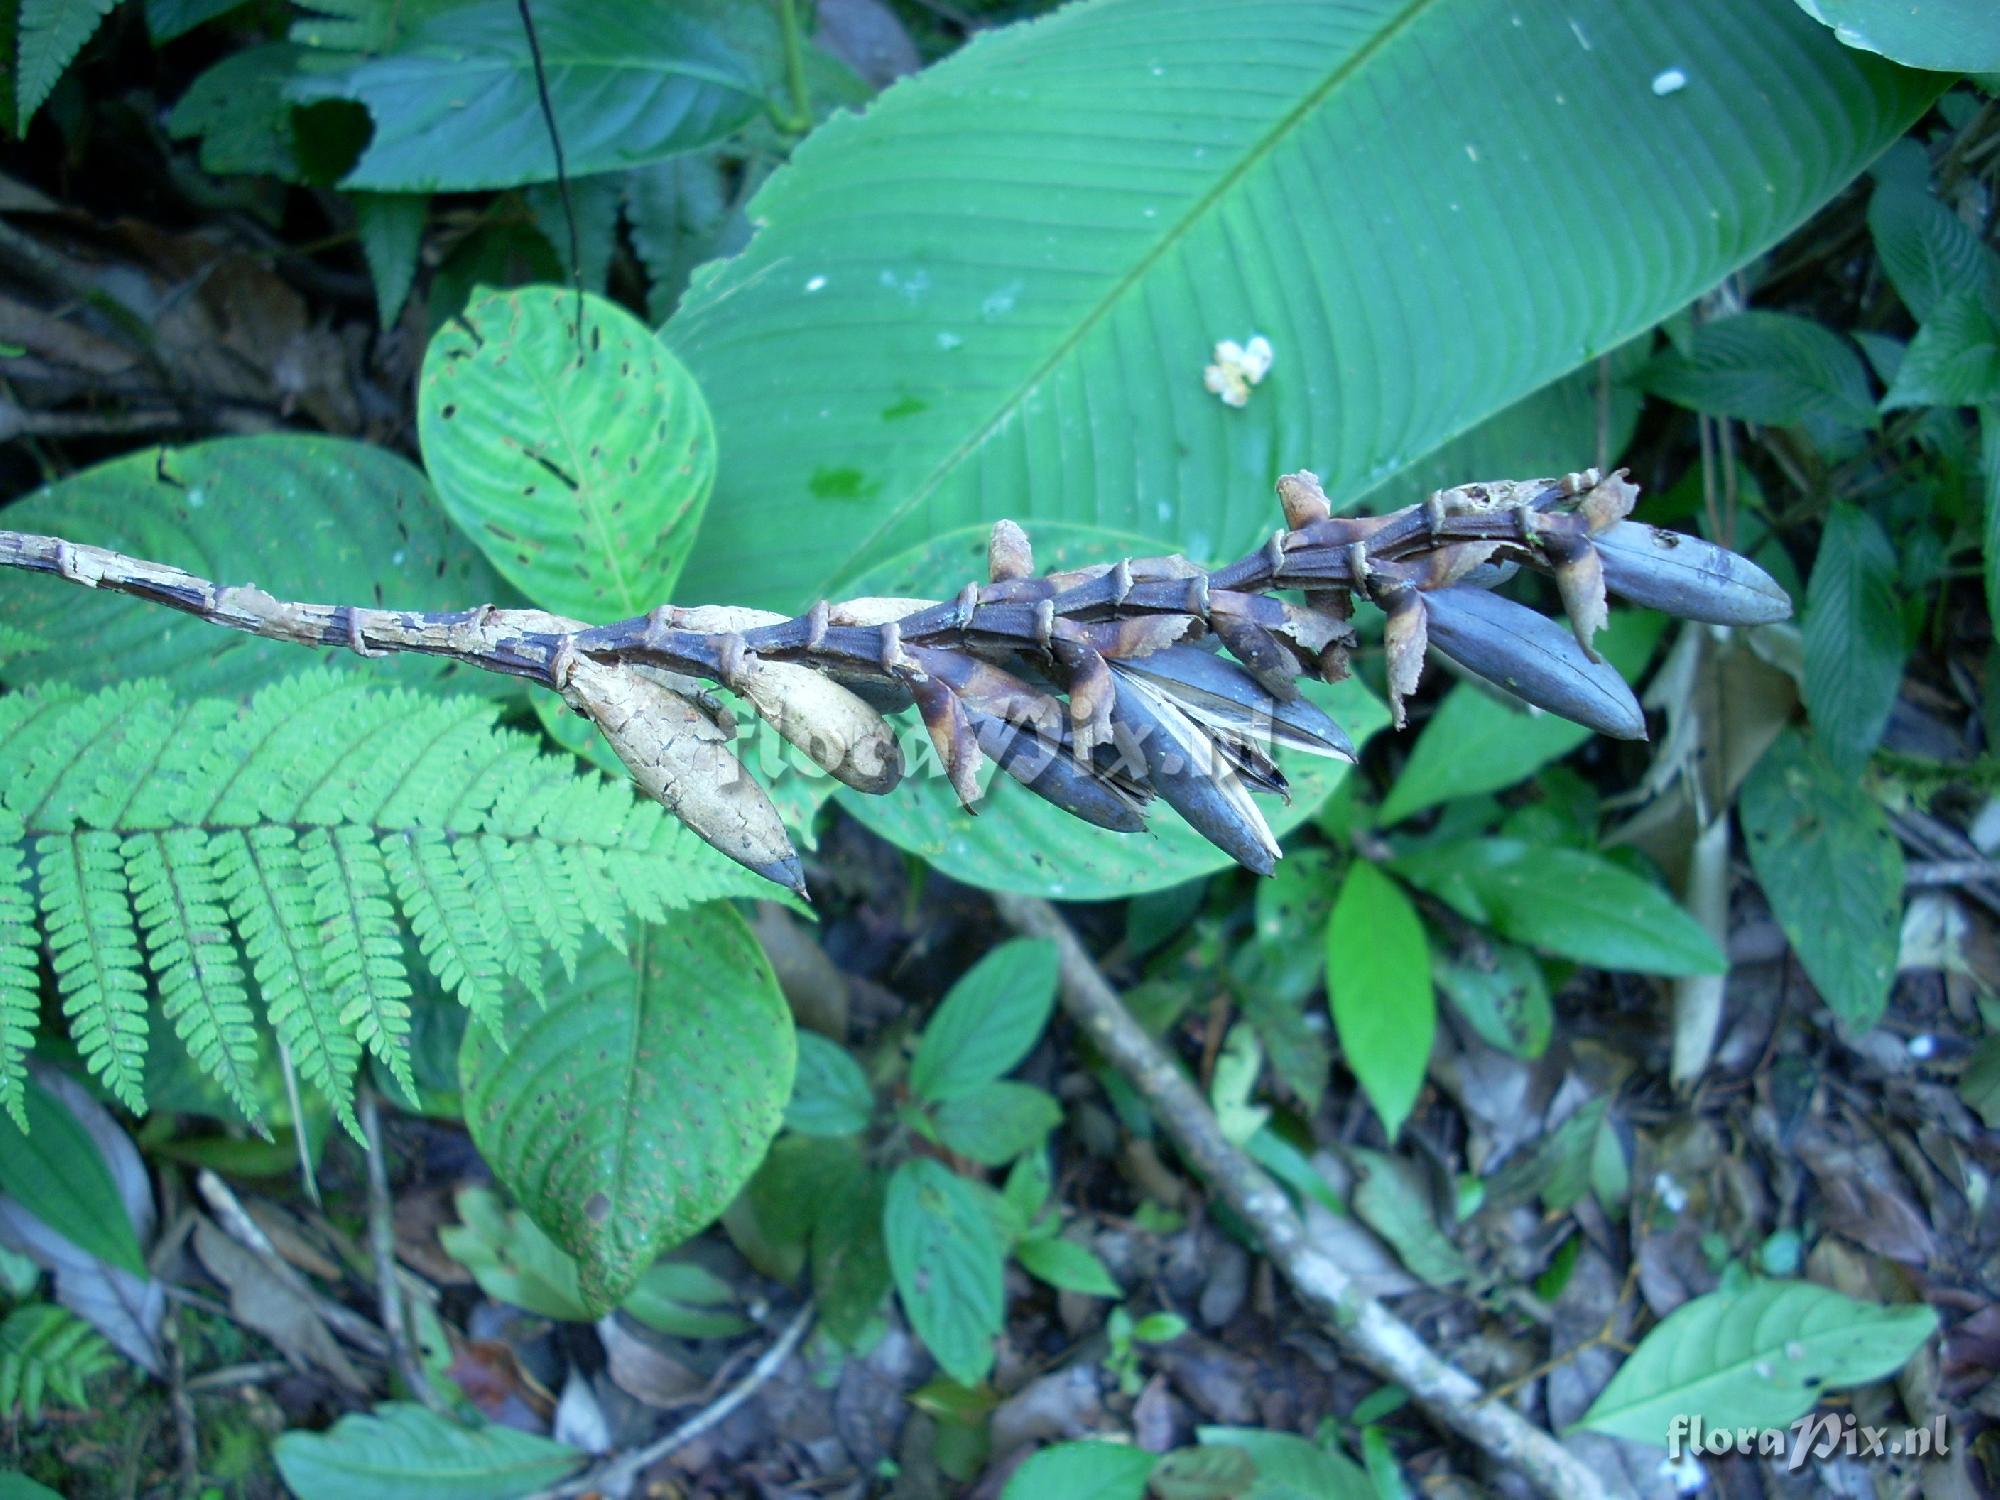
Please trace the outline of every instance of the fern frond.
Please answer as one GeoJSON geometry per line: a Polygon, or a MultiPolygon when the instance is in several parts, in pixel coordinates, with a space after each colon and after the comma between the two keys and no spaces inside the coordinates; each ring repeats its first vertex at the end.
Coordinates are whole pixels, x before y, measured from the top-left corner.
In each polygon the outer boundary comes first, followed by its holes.
{"type": "Polygon", "coordinates": [[[0,809],[0,1105],[24,1132],[28,1129],[25,1111],[26,1061],[39,1011],[34,902],[28,887],[28,867],[20,843],[22,829],[18,816],[0,809]]]}
{"type": "Polygon", "coordinates": [[[148,1020],[137,935],[128,899],[120,836],[104,829],[42,836],[37,842],[41,903],[47,939],[71,1032],[89,1068],[120,1103],[138,1113],[145,1109],[143,1082],[148,1020]]]}
{"type": "Polygon", "coordinates": [[[382,853],[400,905],[418,941],[420,953],[440,983],[498,1038],[504,975],[487,939],[477,900],[445,837],[432,830],[388,834],[382,841],[382,853]]]}
{"type": "Polygon", "coordinates": [[[348,825],[330,829],[314,828],[301,841],[300,852],[322,938],[326,975],[342,1026],[386,1066],[407,1097],[417,1096],[408,1053],[411,989],[402,960],[402,944],[394,922],[388,880],[380,852],[364,828],[348,825]]]}
{"type": "Polygon", "coordinates": [[[491,699],[386,690],[322,668],[270,686],[246,706],[218,698],[180,702],[161,684],[128,684],[88,696],[57,687],[0,696],[0,1108],[19,1111],[22,1061],[36,1014],[35,923],[54,960],[66,1017],[89,1064],[123,1103],[141,1109],[149,977],[187,1051],[249,1113],[257,1055],[252,989],[297,1074],[331,1101],[344,1127],[359,1135],[350,1097],[364,1048],[409,1088],[410,983],[402,950],[406,926],[424,965],[489,1025],[512,982],[540,995],[545,953],[573,964],[588,926],[622,942],[629,914],[654,920],[695,901],[764,891],[761,884],[630,790],[500,722],[491,699]]]}
{"type": "Polygon", "coordinates": [[[267,1134],[253,1093],[258,1047],[242,971],[235,960],[209,835],[196,827],[129,835],[123,848],[136,916],[146,939],[150,966],[157,976],[162,1008],[195,1063],[216,1080],[260,1134],[267,1134]]]}
{"type": "Polygon", "coordinates": [[[331,1102],[341,1122],[357,1142],[364,1139],[351,1103],[361,1048],[341,1025],[325,971],[319,931],[314,919],[314,899],[292,829],[262,825],[248,831],[228,830],[214,836],[215,874],[265,1003],[270,1023],[301,1077],[331,1102]]]}
{"type": "Polygon", "coordinates": [[[39,1420],[42,1396],[52,1394],[79,1410],[88,1406],[84,1383],[118,1363],[110,1345],[95,1329],[65,1308],[51,1303],[32,1303],[13,1310],[0,1325],[0,1419],[13,1420],[18,1410],[31,1425],[39,1420]]]}

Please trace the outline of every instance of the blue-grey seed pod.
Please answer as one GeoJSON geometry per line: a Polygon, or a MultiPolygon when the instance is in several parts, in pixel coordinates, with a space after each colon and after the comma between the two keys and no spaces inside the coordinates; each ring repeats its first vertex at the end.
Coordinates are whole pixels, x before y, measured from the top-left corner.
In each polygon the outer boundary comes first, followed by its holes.
{"type": "Polygon", "coordinates": [[[1756,625],[1782,621],[1793,613],[1790,597],[1763,569],[1741,556],[1698,537],[1625,520],[1594,536],[1607,588],[1622,598],[1686,619],[1723,625],[1756,625]]]}
{"type": "Polygon", "coordinates": [[[1424,593],[1429,644],[1460,664],[1531,703],[1615,738],[1645,739],[1644,716],[1628,685],[1608,663],[1590,661],[1569,630],[1523,605],[1481,589],[1457,587],[1424,593]]]}

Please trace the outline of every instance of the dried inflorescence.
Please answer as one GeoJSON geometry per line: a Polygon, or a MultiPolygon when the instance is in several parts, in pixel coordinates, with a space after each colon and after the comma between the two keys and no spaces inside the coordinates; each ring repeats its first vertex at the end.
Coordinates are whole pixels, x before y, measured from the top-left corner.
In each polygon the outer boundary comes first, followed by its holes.
{"type": "Polygon", "coordinates": [[[1466,484],[1384,517],[1335,517],[1315,475],[1290,473],[1277,483],[1287,525],[1250,556],[1210,571],[1179,557],[1132,559],[1037,577],[1029,536],[1010,520],[993,526],[986,584],[969,583],[953,601],[878,597],[817,606],[797,618],[727,607],[671,608],[600,627],[535,611],[476,608],[445,615],[278,601],[252,586],[222,587],[175,569],[51,537],[0,531],[0,562],[152,599],[234,629],[309,644],[440,655],[544,683],[597,726],[641,787],[719,850],[770,879],[803,893],[799,861],[774,807],[729,746],[735,723],[703,684],[725,686],[830,774],[865,794],[890,792],[905,769],[886,711],[915,704],[954,791],[972,809],[987,760],[1068,813],[1115,832],[1138,832],[1155,795],[1243,866],[1268,874],[1280,853],[1251,792],[1287,793],[1275,747],[1352,761],[1355,750],[1342,728],[1300,691],[1300,680],[1336,681],[1348,674],[1357,597],[1383,610],[1387,684],[1398,726],[1432,649],[1526,700],[1614,737],[1643,738],[1644,718],[1626,682],[1592,648],[1611,594],[1691,620],[1746,626],[1787,618],[1791,600],[1754,563],[1705,541],[1628,521],[1638,491],[1623,475],[1588,471],[1555,479],[1466,484]],[[1491,590],[1523,565],[1552,576],[1569,628],[1491,590]]]}
{"type": "MultiPolygon", "coordinates": [[[[1209,572],[1178,558],[1131,559],[1037,578],[1029,536],[1010,520],[994,525],[986,585],[969,585],[955,602],[874,598],[821,606],[794,620],[742,610],[656,610],[638,633],[618,625],[578,635],[574,650],[625,662],[595,671],[638,672],[646,661],[722,681],[829,772],[863,792],[888,792],[901,766],[882,710],[914,702],[955,793],[972,810],[988,759],[1054,806],[1108,830],[1138,832],[1155,795],[1243,866],[1268,874],[1281,852],[1250,793],[1287,793],[1274,746],[1352,761],[1348,735],[1298,689],[1301,679],[1335,681],[1347,674],[1356,596],[1384,610],[1388,685],[1398,726],[1431,648],[1528,701],[1616,737],[1643,738],[1644,718],[1627,684],[1591,647],[1610,593],[1690,619],[1746,626],[1786,618],[1791,601],[1758,567],[1708,542],[1626,521],[1638,492],[1623,476],[1589,472],[1552,480],[1464,485],[1390,517],[1336,518],[1312,473],[1287,474],[1277,485],[1289,526],[1243,562],[1209,572]],[[1570,621],[1568,629],[1490,590],[1521,565],[1552,575],[1570,621]]],[[[726,793],[703,771],[694,795],[662,787],[652,742],[628,751],[631,734],[571,686],[564,690],[605,732],[640,782],[720,850],[796,888],[796,866],[773,809],[745,772],[726,793]]]]}

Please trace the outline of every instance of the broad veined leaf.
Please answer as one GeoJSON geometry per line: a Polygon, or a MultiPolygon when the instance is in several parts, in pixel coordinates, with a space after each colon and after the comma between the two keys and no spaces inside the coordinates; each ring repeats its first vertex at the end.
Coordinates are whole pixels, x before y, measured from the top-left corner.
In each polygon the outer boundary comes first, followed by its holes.
{"type": "MultiPolygon", "coordinates": [[[[1425,727],[1377,816],[1386,825],[1443,801],[1509,786],[1590,739],[1588,727],[1506,700],[1485,684],[1468,682],[1452,688],[1425,727]]],[[[1643,670],[1664,628],[1664,617],[1648,611],[1618,610],[1596,637],[1595,647],[1630,682],[1643,670]]]]}
{"type": "Polygon", "coordinates": [[[1602,0],[1556,8],[1477,0],[1208,4],[1201,0],[1095,0],[992,34],[811,137],[751,205],[761,229],[743,254],[701,277],[666,330],[709,396],[724,453],[718,500],[689,567],[688,595],[798,609],[921,538],[1010,509],[1019,520],[1060,519],[1173,536],[1190,555],[1221,556],[1252,546],[1279,518],[1270,487],[1280,470],[1312,466],[1346,502],[1581,363],[1634,337],[1780,237],[1864,166],[1923,110],[1944,83],[1847,50],[1785,0],[1638,6],[1602,0]],[[1223,405],[1203,384],[1215,343],[1262,333],[1276,362],[1241,410],[1223,405]],[[1480,110],[1496,78],[1538,79],[1534,108],[1480,110]],[[1669,61],[1691,82],[1665,98],[1650,83],[1669,61]],[[1645,183],[1644,234],[1631,234],[1633,182],[1645,183]]]}
{"type": "Polygon", "coordinates": [[[363,1494],[374,1500],[513,1500],[559,1482],[586,1461],[580,1450],[495,1423],[466,1427],[413,1403],[389,1402],[371,1412],[348,1415],[326,1432],[291,1431],[281,1435],[272,1448],[279,1471],[298,1500],[351,1500],[363,1494]]]}
{"type": "Polygon", "coordinates": [[[1639,1343],[1577,1426],[1665,1446],[1676,1418],[1698,1418],[1711,1428],[1782,1428],[1813,1407],[1826,1391],[1881,1378],[1898,1370],[1937,1328],[1936,1314],[1923,1305],[1883,1306],[1861,1302],[1806,1281],[1755,1280],[1699,1297],[1672,1312],[1639,1343]]]}
{"type": "Polygon", "coordinates": [[[1157,1460],[1148,1479],[1148,1492],[1157,1500],[1236,1500],[1251,1493],[1259,1472],[1256,1462],[1247,1451],[1234,1445],[1217,1443],[1168,1451],[1157,1460]]]}
{"type": "MultiPolygon", "coordinates": [[[[988,766],[988,789],[974,816],[963,809],[945,781],[927,736],[916,726],[902,738],[909,775],[890,797],[871,797],[841,789],[837,800],[874,832],[966,883],[1057,899],[1108,900],[1161,890],[1232,865],[1232,859],[1187,827],[1176,813],[1155,803],[1145,832],[1127,835],[1096,828],[1053,807],[988,766]]],[[[968,582],[985,578],[988,524],[960,528],[872,570],[854,585],[855,594],[950,599],[968,582]]],[[[1173,551],[1170,545],[1138,536],[1058,523],[1041,523],[1030,531],[1037,569],[1047,571],[1173,551]]],[[[1262,799],[1262,810],[1272,831],[1280,837],[1311,817],[1349,771],[1343,762],[1280,751],[1277,758],[1292,784],[1290,804],[1262,799]]],[[[1358,748],[1388,723],[1387,709],[1356,679],[1331,687],[1308,683],[1304,690],[1346,729],[1358,748]]]]}
{"type": "Polygon", "coordinates": [[[1062,1118],[1062,1107],[1045,1090],[1012,1080],[995,1080],[953,1098],[938,1107],[933,1121],[940,1141],[952,1151],[986,1166],[1004,1166],[1026,1151],[1040,1147],[1062,1118]]]}
{"type": "Polygon", "coordinates": [[[1952,74],[2000,71],[2000,15],[1984,0],[1818,0],[1796,0],[1804,11],[1832,28],[1843,43],[1916,68],[1933,69],[1952,74]]]}
{"type": "Polygon", "coordinates": [[[1553,1030],[1553,1013],[1546,979],[1539,959],[1510,943],[1487,942],[1465,955],[1453,955],[1433,949],[1433,979],[1454,1006],[1484,1041],[1513,1055],[1533,1059],[1545,1052],[1553,1030]]]}
{"type": "Polygon", "coordinates": [[[1036,1452],[1011,1475],[1002,1493],[1002,1500],[1144,1500],[1148,1479],[1158,1455],[1126,1444],[1092,1440],[1059,1443],[1036,1452]]]}
{"type": "Polygon", "coordinates": [[[2000,300],[2000,256],[1935,196],[1920,186],[1892,180],[1879,186],[1870,199],[1868,218],[1870,230],[1885,271],[1910,311],[1920,323],[1929,318],[1937,303],[1955,291],[1972,291],[1991,302],[2000,300]]]}
{"type": "Polygon", "coordinates": [[[798,1059],[793,1091],[784,1121],[789,1128],[813,1136],[839,1136],[856,1134],[868,1126],[874,1107],[873,1093],[865,1074],[848,1050],[818,1033],[804,1031],[798,1032],[798,1059]]]}
{"type": "Polygon", "coordinates": [[[1393,1141],[1421,1088],[1435,1032],[1436,1014],[1428,949],[1421,920],[1400,888],[1372,864],[1359,858],[1351,863],[1328,922],[1325,939],[1327,985],[1331,1012],[1344,1058],[1393,1141]]]}
{"type": "Polygon", "coordinates": [[[1207,1426],[1196,1429],[1202,1444],[1224,1444],[1248,1451],[1257,1465],[1258,1480],[1246,1500],[1381,1500],[1378,1492],[1362,1468],[1340,1454],[1320,1446],[1296,1434],[1258,1429],[1207,1426]]]}
{"type": "Polygon", "coordinates": [[[1470,1270],[1461,1252],[1440,1226],[1433,1198],[1417,1166],[1392,1155],[1352,1146],[1347,1153],[1362,1174],[1349,1196],[1354,1213],[1392,1245],[1408,1269],[1431,1285],[1444,1286],[1465,1280],[1470,1270]]]}
{"type": "Polygon", "coordinates": [[[1906,352],[1882,405],[1885,410],[1916,406],[1965,406],[2000,401],[2000,300],[1976,290],[1959,290],[1948,293],[1935,303],[1906,352]]]}
{"type": "Polygon", "coordinates": [[[1578,849],[1533,845],[1511,838],[1451,840],[1400,856],[1389,867],[1400,876],[1454,908],[1469,920],[1486,924],[1506,938],[1608,970],[1670,975],[1725,972],[1727,962],[1703,929],[1663,889],[1601,857],[1578,849]]]}
{"type": "Polygon", "coordinates": [[[976,1188],[932,1158],[916,1158],[900,1164],[890,1178],[884,1209],[883,1230],[894,1283],[911,1323],[946,1375],[963,1385],[978,1384],[992,1367],[994,1338],[1001,1332],[1004,1312],[1003,1264],[1005,1248],[989,1210],[976,1188]]]}
{"type": "Polygon", "coordinates": [[[1841,503],[1830,509],[1808,587],[1802,632],[1804,643],[1803,694],[1809,716],[1830,759],[1847,771],[1858,770],[1882,735],[1898,693],[1907,646],[1897,596],[1898,559],[1876,519],[1854,505],[1841,503]]]}
{"type": "Polygon", "coordinates": [[[1117,1298],[1123,1291],[1098,1256],[1086,1246],[1067,1239],[1051,1237],[1025,1240],[1015,1247],[1015,1256],[1023,1267],[1039,1279],[1057,1288],[1095,1296],[1117,1298]]]}
{"type": "MultiPolygon", "coordinates": [[[[299,102],[344,98],[365,106],[374,120],[374,137],[340,185],[386,192],[457,191],[506,187],[555,179],[553,150],[539,104],[533,60],[515,0],[475,0],[427,18],[388,52],[340,73],[302,75],[290,93],[299,102]]],[[[716,7],[629,5],[609,0],[539,0],[533,14],[568,173],[579,176],[633,167],[711,143],[733,132],[760,108],[763,91],[755,70],[717,26],[716,7]]]]}
{"type": "Polygon", "coordinates": [[[147,1275],[146,1261],[110,1166],[80,1119],[31,1076],[25,1083],[24,1103],[28,1127],[25,1134],[12,1119],[0,1115],[0,1191],[84,1251],[139,1277],[147,1275]]]}
{"type": "Polygon", "coordinates": [[[605,299],[550,285],[486,294],[438,332],[427,353],[418,399],[423,454],[445,508],[506,578],[546,609],[595,623],[630,617],[667,602],[708,497],[714,473],[715,444],[706,406],[685,369],[637,319],[605,299]]]}
{"type": "Polygon", "coordinates": [[[1865,1030],[1881,1016],[1895,974],[1901,924],[1905,861],[1885,813],[1851,775],[1843,774],[1806,739],[1789,730],[1770,747],[1741,788],[1740,810],[1752,865],[1767,900],[1811,979],[1832,1010],[1851,1027],[1865,1030]]]}
{"type": "Polygon", "coordinates": [[[63,1500],[60,1495],[23,1474],[12,1471],[0,1471],[0,1500],[63,1500]]]}
{"type": "Polygon", "coordinates": [[[460,1060],[467,1121],[475,1142],[511,1195],[578,1261],[580,1293],[594,1315],[616,1304],[657,1256],[719,1216],[754,1171],[782,1120],[796,1062],[791,1020],[768,964],[741,918],[725,905],[709,904],[635,931],[629,956],[600,941],[585,949],[573,980],[552,979],[547,1007],[515,995],[503,1019],[504,1047],[483,1027],[468,1028],[460,1060]]]}
{"type": "Polygon", "coordinates": [[[924,1029],[910,1073],[910,1086],[920,1098],[937,1103],[963,1097],[1011,1070],[1027,1055],[1045,1028],[1054,1003],[1058,966],[1056,946],[1050,940],[1019,938],[994,948],[954,984],[924,1029]]]}
{"type": "MultiPolygon", "coordinates": [[[[141,451],[82,471],[15,503],[8,511],[10,525],[177,566],[222,585],[253,583],[281,599],[447,610],[500,598],[501,581],[451,523],[417,469],[385,449],[347,440],[289,434],[219,439],[187,447],[141,451]]],[[[93,689],[145,676],[167,677],[181,693],[239,695],[298,672],[313,659],[298,646],[235,634],[150,603],[38,575],[12,572],[0,584],[0,625],[27,629],[61,618],[61,647],[17,655],[4,668],[9,682],[61,681],[93,689]]],[[[429,657],[404,655],[361,665],[407,685],[451,676],[454,686],[493,688],[496,680],[429,657]]],[[[360,660],[343,648],[317,653],[326,663],[347,667],[360,660]]]]}
{"type": "Polygon", "coordinates": [[[1691,409],[1763,424],[1789,426],[1819,421],[1857,428],[1874,427],[1877,419],[1865,365],[1856,349],[1832,330],[1801,316],[1752,310],[1698,326],[1689,352],[1664,351],[1646,372],[1646,385],[1654,392],[1691,409]]]}

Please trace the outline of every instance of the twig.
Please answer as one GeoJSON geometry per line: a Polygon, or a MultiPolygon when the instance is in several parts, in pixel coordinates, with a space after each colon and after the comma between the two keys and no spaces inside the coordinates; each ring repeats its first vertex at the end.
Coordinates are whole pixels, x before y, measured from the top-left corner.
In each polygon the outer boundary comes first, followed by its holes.
{"type": "Polygon", "coordinates": [[[1545,1494],[1571,1500],[1603,1500],[1607,1492],[1592,1471],[1551,1437],[1504,1403],[1483,1404],[1477,1382],[1438,1356],[1411,1327],[1360,1288],[1347,1272],[1308,1241],[1303,1224],[1276,1183],[1225,1138],[1211,1110],[1173,1061],[1130,1015],[1081,943],[1053,907],[1040,899],[1002,893],[993,898],[1002,917],[1023,933],[1054,939],[1060,951],[1063,1004],[1114,1066],[1139,1090],[1188,1163],[1259,1234],[1266,1254],[1303,1302],[1326,1321],[1351,1354],[1385,1378],[1405,1388],[1433,1419],[1524,1475],[1545,1494]]]}
{"type": "Polygon", "coordinates": [[[388,1342],[391,1362],[411,1396],[435,1412],[444,1409],[428,1380],[408,1337],[406,1311],[397,1270],[394,1226],[377,1096],[374,1089],[364,1085],[358,1092],[358,1114],[366,1142],[369,1238],[376,1274],[381,1325],[388,1342]]]}
{"type": "Polygon", "coordinates": [[[1975,883],[2000,883],[2000,862],[1984,859],[1935,860],[1906,866],[1905,885],[1913,887],[1945,886],[1975,883]]]}
{"type": "Polygon", "coordinates": [[[223,1231],[258,1258],[268,1270],[290,1293],[307,1303],[329,1327],[372,1356],[385,1359],[391,1349],[381,1330],[348,1308],[316,1291],[280,1254],[221,1177],[205,1167],[197,1173],[197,1186],[223,1231]]]}
{"type": "Polygon", "coordinates": [[[736,1384],[664,1436],[646,1445],[612,1457],[565,1484],[542,1492],[534,1500],[560,1500],[589,1493],[624,1494],[646,1469],[727,1419],[780,1370],[807,1334],[815,1310],[811,1302],[802,1306],[768,1349],[736,1384]]]}
{"type": "Polygon", "coordinates": [[[167,1358],[169,1381],[169,1403],[174,1421],[177,1446],[177,1475],[183,1495],[195,1495],[199,1480],[199,1449],[195,1414],[187,1378],[178,1317],[168,1317],[162,1321],[161,1332],[167,1358]]]}

